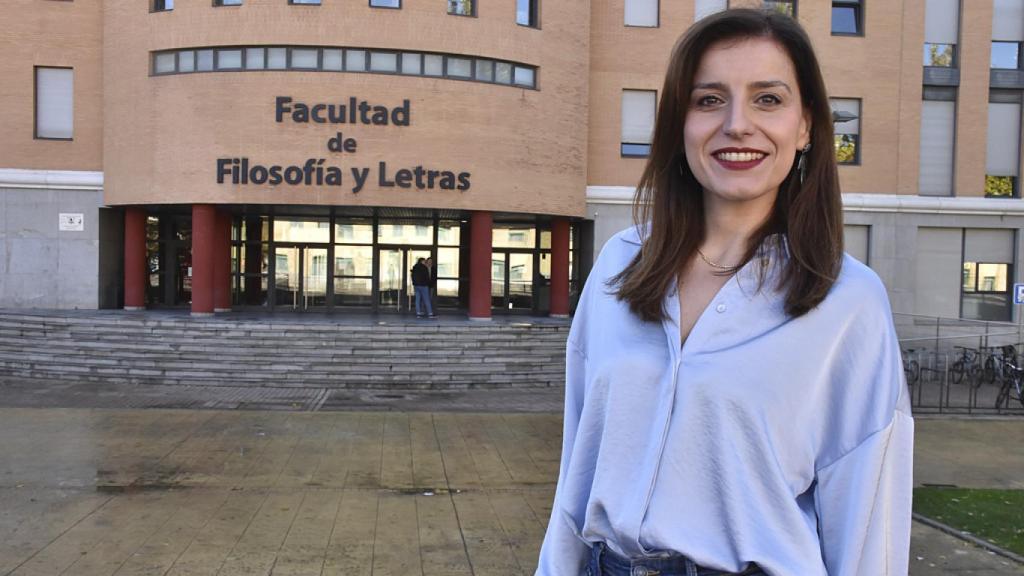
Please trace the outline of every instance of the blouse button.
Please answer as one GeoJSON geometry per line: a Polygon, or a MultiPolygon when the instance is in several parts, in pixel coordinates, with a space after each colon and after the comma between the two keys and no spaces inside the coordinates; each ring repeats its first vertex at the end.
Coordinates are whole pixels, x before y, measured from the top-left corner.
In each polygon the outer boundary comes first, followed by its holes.
{"type": "Polygon", "coordinates": [[[726,311],[727,307],[724,303],[721,303],[717,305],[716,310],[718,313],[722,313],[726,311]]]}

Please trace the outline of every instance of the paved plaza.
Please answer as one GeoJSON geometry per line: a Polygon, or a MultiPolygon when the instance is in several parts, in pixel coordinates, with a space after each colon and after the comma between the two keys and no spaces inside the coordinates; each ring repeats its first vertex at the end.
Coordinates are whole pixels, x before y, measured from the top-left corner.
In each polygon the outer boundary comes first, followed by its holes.
{"type": "MultiPolygon", "coordinates": [[[[0,576],[168,575],[531,575],[550,510],[560,453],[561,416],[553,411],[523,412],[481,401],[482,412],[441,411],[445,401],[464,409],[475,402],[471,391],[435,398],[423,394],[411,400],[369,395],[352,401],[356,411],[240,410],[127,408],[46,407],[69,395],[36,393],[34,405],[0,407],[0,576]]],[[[1024,422],[1014,419],[917,419],[916,479],[918,483],[1024,488],[1024,446],[1013,439],[1024,436],[1024,422]]],[[[910,574],[981,576],[1024,573],[1024,567],[915,522],[910,574]]],[[[526,391],[504,397],[507,407],[525,404],[526,391]]],[[[0,399],[26,402],[15,387],[7,387],[0,399]]],[[[540,408],[558,395],[549,391],[537,395],[540,408]]]]}

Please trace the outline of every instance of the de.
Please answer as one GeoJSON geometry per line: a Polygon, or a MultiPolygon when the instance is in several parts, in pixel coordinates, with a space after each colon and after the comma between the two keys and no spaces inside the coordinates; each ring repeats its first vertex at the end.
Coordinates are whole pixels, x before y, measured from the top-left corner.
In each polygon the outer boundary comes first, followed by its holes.
{"type": "Polygon", "coordinates": [[[336,136],[328,140],[328,149],[332,152],[341,152],[352,153],[356,152],[357,144],[355,138],[344,138],[342,132],[338,132],[336,136]]]}

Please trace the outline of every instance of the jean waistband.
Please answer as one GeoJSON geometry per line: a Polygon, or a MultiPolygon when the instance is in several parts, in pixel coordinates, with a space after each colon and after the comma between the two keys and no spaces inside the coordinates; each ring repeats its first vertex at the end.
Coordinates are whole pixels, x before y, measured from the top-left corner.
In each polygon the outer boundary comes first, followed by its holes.
{"type": "Polygon", "coordinates": [[[684,556],[670,551],[664,555],[635,558],[631,559],[620,555],[609,548],[602,542],[593,544],[592,553],[592,565],[600,567],[600,576],[752,576],[764,573],[757,565],[752,563],[743,571],[738,573],[729,573],[699,566],[695,562],[684,556]]]}

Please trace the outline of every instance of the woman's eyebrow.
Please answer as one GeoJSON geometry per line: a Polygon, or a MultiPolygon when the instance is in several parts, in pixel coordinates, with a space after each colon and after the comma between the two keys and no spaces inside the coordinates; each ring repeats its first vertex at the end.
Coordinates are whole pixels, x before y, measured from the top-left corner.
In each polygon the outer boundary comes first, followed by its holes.
{"type": "MultiPolygon", "coordinates": [[[[765,80],[761,81],[756,81],[749,84],[750,88],[759,89],[782,87],[792,95],[792,90],[786,83],[780,80],[765,80]]],[[[724,83],[718,82],[708,82],[706,83],[698,83],[693,86],[693,90],[712,90],[727,91],[727,87],[724,83]]]]}
{"type": "Polygon", "coordinates": [[[784,82],[780,80],[769,80],[765,81],[760,81],[754,82],[750,84],[751,87],[757,89],[773,88],[778,87],[784,88],[788,93],[792,94],[791,88],[784,82]]]}

